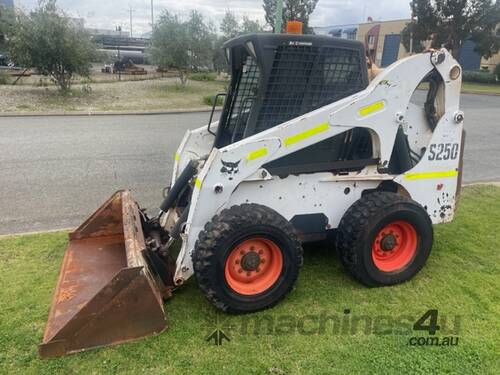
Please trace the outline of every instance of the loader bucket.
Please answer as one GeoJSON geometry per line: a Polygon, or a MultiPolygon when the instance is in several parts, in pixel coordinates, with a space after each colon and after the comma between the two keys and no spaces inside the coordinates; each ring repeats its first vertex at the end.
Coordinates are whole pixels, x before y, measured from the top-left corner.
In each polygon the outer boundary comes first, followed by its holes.
{"type": "Polygon", "coordinates": [[[149,269],[142,253],[145,249],[144,239],[138,206],[132,199],[128,191],[118,191],[109,199],[88,219],[77,229],[69,235],[69,243],[66,250],[45,331],[43,341],[39,346],[39,354],[41,358],[55,357],[92,348],[122,343],[163,331],[167,326],[162,297],[162,283],[149,269]]]}

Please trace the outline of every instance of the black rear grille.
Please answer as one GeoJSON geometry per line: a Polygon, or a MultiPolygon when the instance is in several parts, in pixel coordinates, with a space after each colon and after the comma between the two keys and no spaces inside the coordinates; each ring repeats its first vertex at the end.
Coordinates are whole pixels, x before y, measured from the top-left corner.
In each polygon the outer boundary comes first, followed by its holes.
{"type": "Polygon", "coordinates": [[[284,44],[277,47],[268,83],[254,133],[262,131],[360,91],[366,86],[362,72],[359,50],[334,47],[321,47],[305,45],[294,45],[284,44]]]}

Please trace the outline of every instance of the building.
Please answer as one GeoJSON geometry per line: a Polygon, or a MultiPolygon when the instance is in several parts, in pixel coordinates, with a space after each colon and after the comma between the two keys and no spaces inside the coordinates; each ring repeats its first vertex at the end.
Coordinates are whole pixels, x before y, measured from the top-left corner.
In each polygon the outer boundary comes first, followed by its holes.
{"type": "MultiPolygon", "coordinates": [[[[367,22],[358,24],[318,27],[313,28],[316,34],[327,35],[349,39],[356,39],[364,43],[373,61],[380,67],[385,67],[400,59],[409,55],[409,53],[402,43],[402,39],[401,32],[411,20],[407,19],[384,21],[374,21],[369,17],[367,22]]],[[[489,59],[484,59],[473,50],[475,46],[473,40],[467,40],[461,48],[458,59],[464,70],[471,70],[488,69],[492,71],[496,65],[500,63],[500,52],[489,59]]],[[[496,31],[496,35],[500,37],[500,24],[496,31]]]]}
{"type": "Polygon", "coordinates": [[[314,28],[314,33],[319,34],[348,39],[356,39],[364,43],[372,58],[378,66],[386,67],[398,59],[408,54],[401,42],[401,32],[410,21],[409,19],[374,22],[369,16],[367,23],[329,26],[327,27],[318,27],[314,28]]]}
{"type": "Polygon", "coordinates": [[[374,22],[369,20],[369,22],[359,24],[356,39],[364,43],[367,48],[372,60],[380,67],[385,67],[391,64],[400,58],[407,56],[409,54],[403,46],[401,38],[401,32],[410,21],[409,19],[395,20],[378,22],[374,22]]]}

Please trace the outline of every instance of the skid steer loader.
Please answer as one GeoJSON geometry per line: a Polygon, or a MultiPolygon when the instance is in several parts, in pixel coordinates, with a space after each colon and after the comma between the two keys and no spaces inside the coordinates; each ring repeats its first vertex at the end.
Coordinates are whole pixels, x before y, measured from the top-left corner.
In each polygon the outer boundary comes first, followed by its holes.
{"type": "Polygon", "coordinates": [[[186,133],[176,153],[172,180],[157,217],[148,217],[126,191],[118,191],[70,236],[43,339],[38,349],[41,357],[54,357],[91,348],[124,342],[163,331],[167,326],[163,300],[195,274],[200,289],[217,309],[232,313],[252,312],[275,305],[292,289],[303,261],[302,243],[332,237],[341,262],[356,279],[369,286],[393,285],[410,279],[421,269],[429,256],[433,240],[433,224],[451,221],[458,201],[461,183],[461,162],[464,148],[463,115],[459,108],[461,67],[445,49],[430,51],[397,61],[368,82],[364,48],[360,42],[321,36],[275,34],[251,34],[233,39],[224,45],[231,71],[231,79],[219,121],[186,133]],[[421,105],[410,100],[422,81],[428,82],[427,95],[421,105]],[[180,249],[174,264],[171,252],[176,247],[180,249]]]}

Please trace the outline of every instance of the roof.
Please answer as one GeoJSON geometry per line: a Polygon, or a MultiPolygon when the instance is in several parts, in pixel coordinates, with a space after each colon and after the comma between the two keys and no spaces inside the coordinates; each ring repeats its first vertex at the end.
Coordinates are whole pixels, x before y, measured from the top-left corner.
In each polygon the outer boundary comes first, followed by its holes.
{"type": "Polygon", "coordinates": [[[270,45],[278,45],[285,42],[321,44],[336,44],[340,47],[355,48],[364,48],[362,43],[358,41],[336,38],[332,38],[331,36],[323,35],[315,35],[305,34],[307,35],[289,34],[258,33],[260,34],[248,34],[231,39],[225,43],[224,42],[223,48],[231,48],[243,45],[249,41],[253,42],[256,46],[266,47],[270,45]]]}

